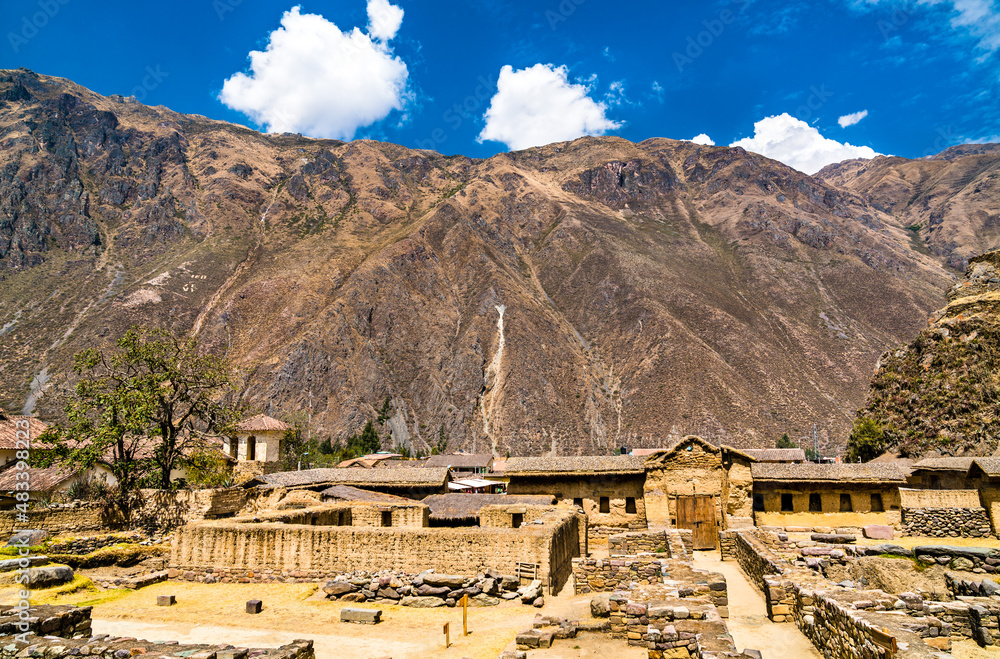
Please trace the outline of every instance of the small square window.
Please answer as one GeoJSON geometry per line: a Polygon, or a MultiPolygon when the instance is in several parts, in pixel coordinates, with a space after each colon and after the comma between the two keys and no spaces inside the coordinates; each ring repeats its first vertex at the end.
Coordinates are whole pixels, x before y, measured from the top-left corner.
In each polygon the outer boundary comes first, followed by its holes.
{"type": "Polygon", "coordinates": [[[381,515],[382,527],[392,527],[392,511],[382,511],[381,515]]]}
{"type": "Polygon", "coordinates": [[[809,512],[822,512],[822,496],[818,493],[810,493],[809,498],[809,512]]]}
{"type": "Polygon", "coordinates": [[[573,505],[578,508],[583,508],[583,498],[578,497],[573,499],[573,505]]]}
{"type": "Polygon", "coordinates": [[[637,511],[636,506],[636,501],[634,497],[627,497],[625,501],[625,512],[628,514],[636,514],[637,511]]]}
{"type": "Polygon", "coordinates": [[[753,494],[752,501],[752,507],[753,511],[758,512],[765,512],[764,498],[762,494],[753,494]]]}
{"type": "Polygon", "coordinates": [[[841,493],[840,496],[840,512],[853,512],[853,508],[852,504],[851,495],[847,493],[841,493]]]}
{"type": "Polygon", "coordinates": [[[610,513],[610,501],[609,497],[600,497],[599,504],[599,513],[610,513]]]}
{"type": "Polygon", "coordinates": [[[884,512],[884,506],[881,493],[871,493],[871,512],[884,512]]]}
{"type": "Polygon", "coordinates": [[[793,505],[793,495],[789,493],[781,493],[781,512],[791,512],[794,510],[793,505]]]}
{"type": "Polygon", "coordinates": [[[523,513],[512,513],[511,518],[511,522],[512,528],[516,529],[521,527],[523,523],[523,513]]]}

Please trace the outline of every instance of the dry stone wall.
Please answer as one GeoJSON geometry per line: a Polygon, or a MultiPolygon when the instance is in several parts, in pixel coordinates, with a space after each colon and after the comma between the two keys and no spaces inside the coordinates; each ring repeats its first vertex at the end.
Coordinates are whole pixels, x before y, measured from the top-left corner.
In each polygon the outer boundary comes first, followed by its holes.
{"type": "Polygon", "coordinates": [[[34,509],[27,512],[27,520],[18,521],[18,511],[0,511],[0,535],[8,536],[21,529],[44,529],[53,535],[68,534],[92,531],[107,530],[107,525],[102,516],[100,504],[79,502],[34,509]]]}
{"type": "Polygon", "coordinates": [[[929,508],[904,508],[902,512],[903,533],[907,536],[932,537],[944,538],[949,537],[961,537],[982,538],[990,536],[991,532],[990,520],[985,509],[981,507],[969,508],[939,507],[929,508]]]}
{"type": "Polygon", "coordinates": [[[71,638],[78,635],[88,636],[91,631],[91,617],[92,607],[84,607],[45,605],[38,605],[27,609],[28,617],[22,620],[19,608],[6,606],[0,609],[0,636],[13,636],[24,631],[29,631],[35,634],[71,638]],[[28,630],[21,629],[18,625],[25,621],[28,625],[28,630]]]}
{"type": "Polygon", "coordinates": [[[657,531],[635,532],[613,535],[609,537],[609,548],[611,556],[632,555],[643,553],[668,553],[669,551],[666,531],[657,531]]]}

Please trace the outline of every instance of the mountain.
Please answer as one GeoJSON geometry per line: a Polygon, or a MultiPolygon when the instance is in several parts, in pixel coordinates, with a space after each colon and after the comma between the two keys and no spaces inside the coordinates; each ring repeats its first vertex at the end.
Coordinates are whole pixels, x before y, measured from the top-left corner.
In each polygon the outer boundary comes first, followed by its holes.
{"type": "Polygon", "coordinates": [[[930,325],[907,345],[888,353],[881,358],[864,407],[859,412],[859,417],[873,419],[885,430],[885,448],[894,448],[904,456],[920,456],[928,453],[950,455],[990,455],[997,449],[1000,438],[1000,272],[1000,252],[994,251],[972,259],[964,279],[950,290],[947,305],[932,316],[930,325]]]}
{"type": "MultiPolygon", "coordinates": [[[[206,347],[226,353],[239,370],[241,399],[271,414],[303,414],[312,402],[314,434],[341,437],[356,431],[390,399],[391,417],[381,429],[386,447],[399,443],[424,450],[444,436],[450,448],[520,455],[602,453],[619,446],[656,446],[691,432],[742,446],[771,446],[784,431],[796,437],[818,424],[827,453],[841,448],[879,355],[915,336],[956,278],[946,256],[913,241],[896,207],[860,188],[856,165],[814,178],[745,150],[655,139],[636,144],[615,137],[589,138],[476,160],[370,141],[342,142],[260,133],[235,125],[143,105],[122,96],[103,97],[70,82],[19,69],[0,74],[0,405],[59,419],[72,354],[90,345],[108,345],[132,323],[154,324],[196,334],[206,347]]],[[[972,253],[980,238],[968,227],[954,230],[955,253],[972,253]]],[[[878,190],[892,188],[907,163],[893,163],[878,190]]]]}
{"type": "Polygon", "coordinates": [[[872,206],[893,216],[899,225],[909,229],[915,249],[927,251],[958,271],[963,271],[972,257],[1000,247],[1000,144],[972,144],[952,147],[935,156],[918,160],[880,156],[870,161],[854,160],[828,166],[816,174],[816,178],[860,195],[872,206]]]}

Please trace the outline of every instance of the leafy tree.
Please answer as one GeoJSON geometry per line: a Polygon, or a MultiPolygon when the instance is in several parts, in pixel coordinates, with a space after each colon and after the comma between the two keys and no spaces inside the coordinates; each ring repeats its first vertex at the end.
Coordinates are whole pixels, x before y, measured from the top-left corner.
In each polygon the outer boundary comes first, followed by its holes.
{"type": "Polygon", "coordinates": [[[170,489],[170,473],[181,461],[184,454],[205,448],[209,437],[218,436],[238,418],[238,412],[218,402],[232,387],[228,364],[224,359],[210,354],[201,354],[194,338],[178,338],[166,330],[132,327],[118,341],[114,350],[87,349],[75,355],[73,370],[80,378],[66,407],[66,424],[54,424],[39,440],[49,448],[36,452],[35,463],[43,467],[58,463],[80,471],[102,463],[107,464],[118,482],[113,503],[127,520],[136,502],[137,489],[147,485],[170,489]]]}
{"type": "Polygon", "coordinates": [[[226,487],[232,484],[233,477],[232,470],[224,457],[218,451],[200,450],[194,452],[185,459],[188,477],[188,483],[196,489],[226,487]]]}
{"type": "Polygon", "coordinates": [[[851,462],[861,461],[866,462],[871,460],[880,455],[886,450],[888,443],[884,429],[877,421],[868,417],[863,417],[855,420],[853,428],[847,444],[847,460],[851,462]]]}
{"type": "Polygon", "coordinates": [[[776,443],[776,448],[785,449],[798,448],[798,445],[790,439],[786,432],[776,443]]]}

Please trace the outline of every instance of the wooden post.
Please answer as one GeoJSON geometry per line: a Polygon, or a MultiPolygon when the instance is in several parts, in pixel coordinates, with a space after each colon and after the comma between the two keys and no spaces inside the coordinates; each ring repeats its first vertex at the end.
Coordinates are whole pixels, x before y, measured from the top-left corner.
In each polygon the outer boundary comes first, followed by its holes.
{"type": "Polygon", "coordinates": [[[449,627],[449,623],[445,623],[443,627],[443,632],[446,638],[446,649],[450,648],[449,627]]]}
{"type": "Polygon", "coordinates": [[[467,618],[468,600],[468,595],[467,593],[460,599],[463,609],[463,636],[467,636],[468,634],[467,618]]]}

